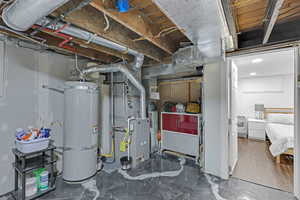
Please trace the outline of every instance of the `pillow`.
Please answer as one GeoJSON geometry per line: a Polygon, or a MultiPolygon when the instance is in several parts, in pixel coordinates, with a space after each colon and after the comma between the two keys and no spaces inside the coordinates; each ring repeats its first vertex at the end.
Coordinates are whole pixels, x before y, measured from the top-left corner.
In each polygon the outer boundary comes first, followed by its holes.
{"type": "Polygon", "coordinates": [[[277,123],[284,124],[293,125],[294,123],[294,114],[285,114],[269,113],[271,114],[267,114],[267,122],[273,123],[277,123]]]}

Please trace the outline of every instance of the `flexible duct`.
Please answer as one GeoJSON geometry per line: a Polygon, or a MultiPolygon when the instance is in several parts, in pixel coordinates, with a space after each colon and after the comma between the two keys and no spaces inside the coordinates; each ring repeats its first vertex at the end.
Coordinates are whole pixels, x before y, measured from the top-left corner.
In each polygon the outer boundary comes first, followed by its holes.
{"type": "Polygon", "coordinates": [[[140,83],[138,79],[136,79],[132,73],[127,69],[127,67],[122,64],[111,64],[113,65],[109,65],[99,66],[93,67],[82,71],[82,73],[87,74],[97,72],[103,73],[118,72],[122,72],[130,81],[140,92],[140,103],[141,117],[142,119],[146,119],[146,94],[144,86],[140,83]]]}
{"type": "Polygon", "coordinates": [[[4,9],[2,14],[2,18],[6,25],[13,29],[20,31],[26,31],[40,19],[48,15],[56,9],[58,8],[69,1],[70,0],[16,0],[14,3],[4,9]]]}

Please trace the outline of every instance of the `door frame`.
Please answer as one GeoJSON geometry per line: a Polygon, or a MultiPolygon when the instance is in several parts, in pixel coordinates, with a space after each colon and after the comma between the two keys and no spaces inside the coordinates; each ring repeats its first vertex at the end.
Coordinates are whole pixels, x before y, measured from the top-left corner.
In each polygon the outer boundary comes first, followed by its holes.
{"type": "MultiPolygon", "coordinates": [[[[231,58],[226,61],[227,65],[227,77],[228,77],[226,82],[227,86],[227,92],[228,92],[227,96],[228,108],[227,106],[228,114],[228,150],[230,153],[232,149],[231,148],[232,141],[231,141],[233,126],[237,126],[237,119],[233,119],[233,101],[233,86],[234,88],[233,81],[233,73],[232,75],[233,69],[233,59],[231,58]]],[[[232,163],[232,154],[231,156],[229,152],[228,158],[229,168],[229,173],[230,177],[232,175],[237,164],[238,158],[238,150],[237,153],[232,163]]],[[[238,143],[237,146],[238,148],[238,143]]]]}
{"type": "MultiPolygon", "coordinates": [[[[300,51],[299,46],[296,46],[292,47],[284,47],[276,49],[264,49],[253,52],[247,52],[240,54],[235,55],[233,54],[226,56],[227,63],[226,72],[227,74],[230,73],[228,64],[228,60],[233,60],[231,59],[245,57],[255,55],[260,55],[266,53],[271,53],[292,50],[294,53],[294,109],[295,117],[294,136],[295,140],[294,145],[294,190],[293,194],[299,199],[300,199],[300,158],[299,159],[300,153],[300,135],[296,134],[300,129],[299,124],[300,126],[300,85],[298,90],[298,86],[297,82],[298,80],[298,73],[300,76],[300,54],[299,56],[300,51]]],[[[229,143],[226,145],[228,145],[226,149],[224,149],[227,153],[226,159],[227,159],[228,166],[230,166],[230,162],[229,157],[230,150],[229,143]]],[[[231,89],[232,88],[228,88],[227,93],[227,98],[228,100],[230,94],[229,89],[231,89]]],[[[229,142],[229,133],[230,135],[229,131],[227,135],[227,139],[229,142]]],[[[230,80],[231,76],[226,75],[230,80]]],[[[230,110],[227,111],[230,112],[230,110]]],[[[229,117],[229,112],[228,115],[229,117]]]]}

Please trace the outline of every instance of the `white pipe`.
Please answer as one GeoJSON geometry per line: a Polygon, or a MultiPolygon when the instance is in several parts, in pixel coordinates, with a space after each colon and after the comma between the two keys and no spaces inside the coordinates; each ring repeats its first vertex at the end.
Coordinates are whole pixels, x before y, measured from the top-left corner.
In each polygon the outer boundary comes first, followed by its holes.
{"type": "Polygon", "coordinates": [[[127,68],[127,67],[122,64],[121,64],[117,63],[119,64],[114,64],[110,65],[93,67],[82,71],[85,75],[86,74],[97,72],[103,73],[118,72],[122,72],[131,82],[140,92],[140,101],[141,117],[142,119],[146,119],[146,94],[144,86],[141,84],[127,68]]]}
{"type": "Polygon", "coordinates": [[[6,25],[13,29],[20,31],[26,31],[40,19],[48,15],[56,9],[58,8],[69,1],[70,0],[16,0],[14,3],[4,9],[2,14],[2,18],[6,25]]]}

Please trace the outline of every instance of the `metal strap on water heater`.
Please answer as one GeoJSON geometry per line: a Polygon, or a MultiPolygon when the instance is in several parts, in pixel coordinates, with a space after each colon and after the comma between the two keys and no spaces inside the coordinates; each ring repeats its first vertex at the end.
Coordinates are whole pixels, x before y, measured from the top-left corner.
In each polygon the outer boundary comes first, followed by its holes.
{"type": "Polygon", "coordinates": [[[96,145],[89,146],[85,147],[73,148],[75,147],[64,147],[62,148],[64,152],[65,151],[69,151],[73,150],[84,151],[92,150],[98,147],[97,143],[96,145]]]}
{"type": "Polygon", "coordinates": [[[71,89],[86,90],[93,90],[97,91],[100,89],[97,87],[84,86],[82,85],[78,85],[76,86],[72,86],[65,88],[67,89],[71,89]]]}

